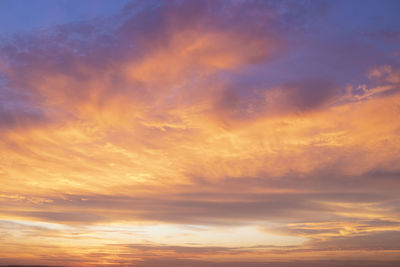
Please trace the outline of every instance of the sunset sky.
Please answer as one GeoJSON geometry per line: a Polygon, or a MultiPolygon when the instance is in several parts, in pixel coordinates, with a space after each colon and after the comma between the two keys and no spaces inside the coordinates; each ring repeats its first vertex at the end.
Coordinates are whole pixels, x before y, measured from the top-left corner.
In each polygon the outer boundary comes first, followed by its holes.
{"type": "Polygon", "coordinates": [[[400,266],[400,1],[396,0],[287,0],[164,0],[0,0],[0,265],[99,266],[179,267],[342,266],[400,266]]]}

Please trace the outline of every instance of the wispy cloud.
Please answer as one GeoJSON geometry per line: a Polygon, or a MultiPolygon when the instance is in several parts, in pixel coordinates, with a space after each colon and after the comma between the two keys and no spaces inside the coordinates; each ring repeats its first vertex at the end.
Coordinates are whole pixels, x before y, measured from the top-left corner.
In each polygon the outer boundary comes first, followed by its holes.
{"type": "Polygon", "coordinates": [[[396,4],[388,1],[374,11],[374,2],[369,2],[360,9],[360,20],[354,20],[346,11],[359,8],[360,2],[228,1],[204,1],[161,1],[131,2],[115,15],[61,25],[4,38],[0,44],[0,176],[2,184],[0,196],[1,264],[98,265],[111,265],[216,266],[214,262],[231,266],[258,266],[258,262],[271,262],[280,266],[317,266],[323,260],[330,260],[333,266],[347,260],[349,266],[365,266],[357,260],[388,261],[398,260],[399,223],[400,121],[396,119],[400,113],[400,77],[397,46],[400,41],[389,9],[396,4]],[[369,19],[382,12],[389,13],[387,24],[369,25],[369,19]],[[346,25],[342,30],[331,25],[346,25]]]}

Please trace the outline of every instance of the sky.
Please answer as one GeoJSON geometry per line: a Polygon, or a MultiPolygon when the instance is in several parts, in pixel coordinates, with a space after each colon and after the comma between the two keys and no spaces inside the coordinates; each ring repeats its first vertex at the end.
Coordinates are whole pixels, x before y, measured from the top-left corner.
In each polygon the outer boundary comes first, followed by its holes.
{"type": "Polygon", "coordinates": [[[264,266],[290,267],[313,266],[400,266],[400,55],[400,1],[394,0],[302,0],[173,0],[169,1],[115,0],[0,0],[0,265],[95,266],[253,267],[264,266]]]}

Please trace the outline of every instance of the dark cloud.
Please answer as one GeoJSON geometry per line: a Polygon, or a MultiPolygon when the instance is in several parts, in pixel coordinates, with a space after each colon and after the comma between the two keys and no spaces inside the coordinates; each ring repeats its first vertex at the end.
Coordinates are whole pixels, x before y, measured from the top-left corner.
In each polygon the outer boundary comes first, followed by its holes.
{"type": "MultiPolygon", "coordinates": [[[[56,222],[73,223],[94,223],[104,221],[112,221],[118,218],[127,221],[136,220],[166,222],[176,223],[238,225],[244,224],[249,220],[266,220],[272,222],[298,222],[307,221],[307,217],[317,222],[323,221],[328,218],[346,222],[357,220],[357,215],[351,216],[352,212],[363,212],[368,213],[370,208],[384,211],[388,214],[395,211],[399,200],[394,192],[391,196],[385,192],[359,192],[347,188],[347,192],[339,192],[331,189],[318,187],[321,192],[316,192],[309,188],[307,193],[278,193],[273,191],[282,189],[269,189],[269,193],[257,193],[252,192],[256,186],[261,189],[259,181],[250,186],[250,179],[247,186],[243,182],[233,188],[227,183],[225,192],[190,187],[179,193],[165,193],[138,195],[134,197],[126,196],[86,195],[66,195],[65,199],[51,198],[49,202],[45,202],[39,205],[33,203],[29,204],[37,211],[12,211],[11,207],[17,208],[27,203],[21,202],[15,202],[10,206],[10,210],[3,211],[4,214],[11,214],[29,218],[36,218],[56,222]],[[65,210],[65,212],[46,211],[50,208],[54,210],[65,210]],[[338,206],[334,203],[343,203],[348,205],[338,206]],[[345,217],[338,214],[347,213],[345,217]]],[[[300,186],[297,190],[307,189],[300,186]]]]}
{"type": "Polygon", "coordinates": [[[44,124],[47,120],[46,116],[41,111],[34,108],[24,106],[20,107],[16,106],[12,107],[13,104],[7,108],[5,102],[4,105],[0,107],[0,130],[15,130],[19,128],[25,128],[33,125],[44,124]]]}
{"type": "Polygon", "coordinates": [[[93,214],[82,211],[83,212],[56,212],[36,211],[15,211],[10,213],[18,216],[34,218],[45,221],[61,222],[66,223],[77,223],[75,222],[84,223],[91,223],[99,221],[104,220],[103,216],[97,214],[93,214]]]}
{"type": "Polygon", "coordinates": [[[137,262],[138,266],[148,267],[165,266],[171,266],[184,267],[182,266],[205,267],[233,266],[242,267],[263,267],[261,266],[270,267],[295,267],[318,266],[337,267],[341,266],[358,267],[379,267],[384,265],[389,267],[392,266],[397,266],[400,262],[392,261],[393,262],[387,261],[383,262],[375,261],[306,261],[284,262],[217,262],[219,263],[213,262],[190,260],[151,259],[143,262],[137,262]]]}
{"type": "Polygon", "coordinates": [[[282,99],[277,99],[277,103],[282,102],[286,104],[288,109],[298,110],[302,111],[303,110],[316,109],[314,108],[320,107],[333,100],[332,98],[339,95],[340,91],[333,83],[325,80],[307,80],[309,81],[294,82],[285,84],[281,89],[286,98],[282,99]]]}
{"type": "Polygon", "coordinates": [[[312,241],[311,245],[319,249],[332,249],[355,250],[395,250],[399,250],[400,248],[399,242],[400,238],[400,231],[383,231],[379,232],[365,233],[359,235],[343,236],[337,236],[328,238],[323,241],[312,241]]]}

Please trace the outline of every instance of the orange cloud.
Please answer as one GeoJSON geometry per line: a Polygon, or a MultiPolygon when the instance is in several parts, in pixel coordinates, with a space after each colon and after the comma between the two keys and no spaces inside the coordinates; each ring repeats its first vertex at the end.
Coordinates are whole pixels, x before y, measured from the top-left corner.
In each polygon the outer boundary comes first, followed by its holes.
{"type": "MultiPolygon", "coordinates": [[[[32,46],[15,42],[0,66],[1,75],[6,77],[4,93],[9,101],[0,100],[0,156],[1,194],[0,228],[6,234],[0,235],[0,263],[14,262],[79,266],[150,264],[160,260],[166,264],[217,262],[260,262],[339,260],[381,260],[383,252],[387,261],[398,260],[399,216],[398,202],[400,147],[400,121],[396,120],[400,112],[399,76],[396,67],[387,65],[369,70],[367,83],[350,83],[344,88],[324,77],[308,79],[288,79],[281,83],[252,81],[251,71],[265,73],[264,67],[287,52],[289,37],[276,32],[288,31],[280,18],[281,9],[273,6],[248,6],[240,1],[228,7],[218,3],[195,1],[185,4],[142,11],[120,22],[110,34],[111,41],[101,34],[101,25],[87,31],[88,48],[78,40],[62,41],[52,35],[32,40],[32,46]],[[209,11],[210,6],[226,15],[225,20],[209,11]],[[250,20],[254,15],[261,20],[250,20]]],[[[54,30],[54,36],[79,34],[73,26],[54,30]]]]}

